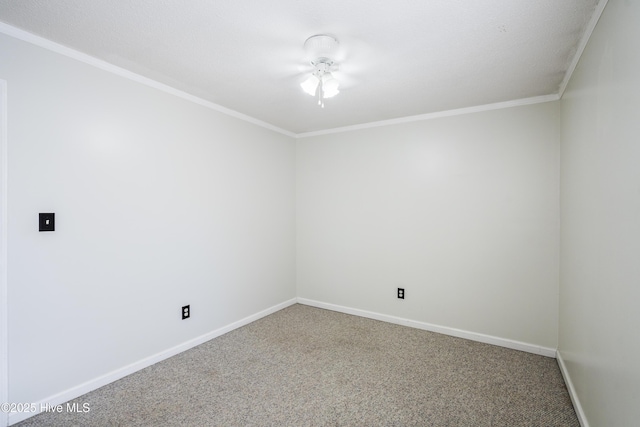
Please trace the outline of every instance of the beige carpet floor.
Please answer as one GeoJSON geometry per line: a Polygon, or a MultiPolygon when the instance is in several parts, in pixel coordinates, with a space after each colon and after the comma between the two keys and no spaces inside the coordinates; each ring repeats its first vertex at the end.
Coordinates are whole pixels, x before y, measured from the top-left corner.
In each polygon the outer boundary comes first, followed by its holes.
{"type": "Polygon", "coordinates": [[[580,426],[555,359],[382,322],[300,305],[294,305],[71,401],[79,405],[88,404],[90,411],[86,413],[42,413],[16,425],[22,426],[444,426],[580,426]]]}

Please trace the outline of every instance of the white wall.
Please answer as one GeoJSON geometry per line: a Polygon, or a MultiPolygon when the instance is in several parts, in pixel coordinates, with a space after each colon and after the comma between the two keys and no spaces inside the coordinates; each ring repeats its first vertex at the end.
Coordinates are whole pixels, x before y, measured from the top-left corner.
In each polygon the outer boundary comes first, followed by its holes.
{"type": "Polygon", "coordinates": [[[297,144],[289,138],[0,34],[0,78],[8,82],[8,242],[10,402],[36,402],[294,297],[296,280],[300,297],[553,348],[559,345],[559,354],[580,411],[590,426],[627,426],[640,419],[640,342],[637,338],[640,292],[640,160],[640,3],[624,0],[610,0],[561,103],[549,103],[300,139],[297,144]],[[57,232],[37,233],[37,212],[56,211],[57,232]],[[179,307],[191,303],[193,318],[179,321],[179,307]],[[407,290],[404,302],[394,298],[397,286],[407,290]]]}
{"type": "Polygon", "coordinates": [[[297,284],[299,297],[537,345],[554,349],[557,344],[559,244],[559,102],[534,105],[300,139],[297,145],[297,284]],[[406,300],[396,299],[397,287],[406,288],[406,300]]]}
{"type": "Polygon", "coordinates": [[[0,78],[8,82],[8,238],[9,330],[9,402],[36,402],[295,297],[295,143],[292,138],[234,118],[5,35],[0,35],[0,78]],[[56,212],[56,232],[38,233],[38,212],[56,212]],[[190,303],[192,319],[180,321],[180,307],[190,303]]]}
{"type": "Polygon", "coordinates": [[[559,352],[576,396],[590,426],[612,427],[638,425],[640,413],[640,241],[640,3],[636,1],[610,0],[592,36],[562,100],[562,166],[561,189],[562,218],[559,352]]]}
{"type": "MultiPolygon", "coordinates": [[[[7,273],[6,266],[7,262],[6,247],[7,240],[6,235],[7,224],[6,217],[7,191],[6,168],[6,123],[7,119],[6,110],[6,81],[0,79],[0,402],[9,402],[8,397],[8,349],[7,344],[8,336],[7,273]]],[[[4,411],[0,411],[0,427],[5,427],[8,423],[8,413],[4,411]]]]}

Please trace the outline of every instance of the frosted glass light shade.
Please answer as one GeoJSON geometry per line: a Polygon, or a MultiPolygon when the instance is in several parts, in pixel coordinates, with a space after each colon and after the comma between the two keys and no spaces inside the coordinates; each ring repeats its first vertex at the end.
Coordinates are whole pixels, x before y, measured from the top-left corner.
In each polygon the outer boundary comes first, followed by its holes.
{"type": "Polygon", "coordinates": [[[323,98],[330,98],[338,94],[340,90],[336,89],[332,90],[325,90],[327,89],[323,90],[323,98]]]}
{"type": "Polygon", "coordinates": [[[310,95],[314,96],[316,93],[317,88],[320,81],[319,80],[315,75],[312,75],[307,79],[300,85],[304,91],[305,92],[310,95]]]}
{"type": "Polygon", "coordinates": [[[338,86],[339,88],[339,82],[329,73],[325,73],[322,77],[323,98],[331,98],[339,93],[338,86]]]}

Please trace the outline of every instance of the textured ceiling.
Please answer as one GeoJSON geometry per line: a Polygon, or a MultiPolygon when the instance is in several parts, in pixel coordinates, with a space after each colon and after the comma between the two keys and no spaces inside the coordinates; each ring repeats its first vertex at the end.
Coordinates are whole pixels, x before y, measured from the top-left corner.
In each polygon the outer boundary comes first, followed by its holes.
{"type": "Polygon", "coordinates": [[[576,54],[578,45],[596,8],[598,0],[327,0],[320,1],[280,0],[188,0],[0,0],[0,21],[168,85],[206,100],[294,133],[301,133],[547,95],[556,94],[576,54]],[[311,70],[302,45],[308,37],[320,33],[331,34],[340,41],[339,71],[333,74],[341,83],[341,93],[327,101],[323,110],[299,86],[311,70]]]}

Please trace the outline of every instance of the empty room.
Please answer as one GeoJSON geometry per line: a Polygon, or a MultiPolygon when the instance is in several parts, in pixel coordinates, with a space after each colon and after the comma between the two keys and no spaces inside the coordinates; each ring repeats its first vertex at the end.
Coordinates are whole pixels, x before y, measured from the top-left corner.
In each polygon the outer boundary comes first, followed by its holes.
{"type": "Polygon", "coordinates": [[[0,0],[0,426],[284,426],[636,426],[640,417],[640,6],[636,0],[262,1],[0,0]]]}

